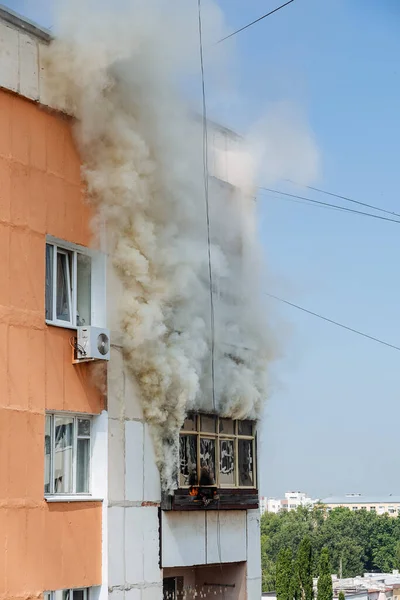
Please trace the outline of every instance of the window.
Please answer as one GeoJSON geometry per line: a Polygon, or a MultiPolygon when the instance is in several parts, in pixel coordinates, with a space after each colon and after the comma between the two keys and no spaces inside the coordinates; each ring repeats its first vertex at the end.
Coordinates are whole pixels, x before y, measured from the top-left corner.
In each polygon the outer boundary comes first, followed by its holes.
{"type": "Polygon", "coordinates": [[[370,506],[370,511],[375,512],[376,512],[376,507],[374,506],[370,506]]]}
{"type": "Polygon", "coordinates": [[[47,414],[45,424],[45,476],[44,491],[45,495],[58,494],[90,494],[90,487],[91,419],[86,416],[75,416],[67,414],[47,414]]]}
{"type": "Polygon", "coordinates": [[[102,327],[104,321],[105,301],[104,257],[99,253],[95,253],[85,248],[51,240],[46,243],[45,309],[45,318],[48,323],[65,327],[74,327],[95,324],[102,327]]]}
{"type": "Polygon", "coordinates": [[[358,509],[358,507],[357,506],[353,506],[352,509],[353,511],[357,511],[358,509]]]}
{"type": "Polygon", "coordinates": [[[183,587],[184,581],[184,577],[169,577],[163,579],[163,600],[176,600],[179,598],[183,597],[184,591],[183,587]]]}
{"type": "Polygon", "coordinates": [[[185,487],[197,485],[204,486],[214,486],[230,488],[236,487],[251,488],[256,487],[255,459],[255,423],[251,421],[235,421],[231,419],[219,418],[213,415],[191,415],[186,418],[180,434],[180,452],[179,487],[185,487]]]}
{"type": "Polygon", "coordinates": [[[89,592],[89,588],[81,588],[79,589],[72,589],[53,591],[44,593],[44,600],[89,600],[90,596],[89,592]]]}

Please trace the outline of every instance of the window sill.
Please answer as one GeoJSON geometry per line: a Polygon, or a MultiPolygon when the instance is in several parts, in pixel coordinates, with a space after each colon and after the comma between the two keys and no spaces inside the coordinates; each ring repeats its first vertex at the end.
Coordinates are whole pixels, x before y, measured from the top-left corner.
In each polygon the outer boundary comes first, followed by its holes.
{"type": "Polygon", "coordinates": [[[49,503],[62,502],[66,503],[73,502],[103,502],[103,499],[87,495],[66,495],[62,496],[55,495],[53,496],[45,496],[45,501],[49,503]]]}
{"type": "Polygon", "coordinates": [[[70,330],[77,331],[77,326],[72,325],[68,323],[58,322],[53,321],[45,319],[45,321],[46,325],[70,330]]]}

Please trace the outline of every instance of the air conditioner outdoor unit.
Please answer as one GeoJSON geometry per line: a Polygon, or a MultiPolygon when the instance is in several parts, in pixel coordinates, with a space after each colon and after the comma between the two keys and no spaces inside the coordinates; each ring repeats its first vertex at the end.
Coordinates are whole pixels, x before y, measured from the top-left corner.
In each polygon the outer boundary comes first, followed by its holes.
{"type": "Polygon", "coordinates": [[[107,329],[90,326],[80,326],[77,331],[76,355],[77,361],[92,360],[110,360],[110,337],[109,332],[107,329]]]}

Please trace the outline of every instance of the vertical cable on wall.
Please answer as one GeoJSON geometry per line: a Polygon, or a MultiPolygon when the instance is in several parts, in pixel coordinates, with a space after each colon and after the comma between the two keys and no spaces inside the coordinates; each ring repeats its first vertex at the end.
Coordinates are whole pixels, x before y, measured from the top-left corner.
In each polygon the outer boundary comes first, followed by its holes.
{"type": "Polygon", "coordinates": [[[200,61],[202,85],[202,122],[203,144],[203,172],[206,210],[207,230],[208,260],[210,292],[210,311],[211,333],[211,375],[212,393],[213,409],[216,410],[215,385],[215,327],[212,266],[211,253],[210,219],[209,208],[209,184],[208,161],[208,142],[207,119],[207,113],[205,87],[203,51],[202,28],[201,5],[201,0],[198,0],[198,18],[199,40],[200,61]]]}

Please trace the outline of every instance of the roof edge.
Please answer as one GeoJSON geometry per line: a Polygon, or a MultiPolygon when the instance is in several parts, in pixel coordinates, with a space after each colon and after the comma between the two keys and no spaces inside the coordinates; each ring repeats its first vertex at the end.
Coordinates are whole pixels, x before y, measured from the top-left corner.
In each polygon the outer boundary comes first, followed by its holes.
{"type": "Polygon", "coordinates": [[[32,35],[41,40],[49,44],[53,38],[53,36],[49,30],[40,26],[32,21],[22,16],[5,6],[0,4],[0,20],[4,21],[25,32],[32,35]]]}

